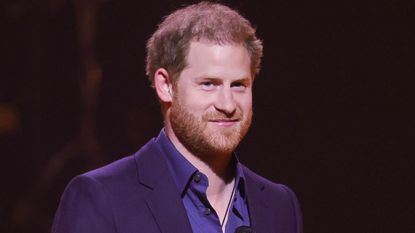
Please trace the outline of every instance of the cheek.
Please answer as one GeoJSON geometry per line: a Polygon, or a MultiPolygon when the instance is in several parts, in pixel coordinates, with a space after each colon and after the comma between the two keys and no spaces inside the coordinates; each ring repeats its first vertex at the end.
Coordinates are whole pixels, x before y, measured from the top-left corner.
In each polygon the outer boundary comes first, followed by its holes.
{"type": "Polygon", "coordinates": [[[186,105],[187,107],[195,112],[203,112],[207,110],[212,106],[213,106],[214,100],[213,95],[206,95],[206,93],[199,91],[187,91],[185,96],[181,96],[182,98],[182,103],[186,105]]]}
{"type": "Polygon", "coordinates": [[[249,94],[245,96],[242,96],[239,100],[239,105],[241,106],[241,110],[245,113],[246,113],[252,110],[252,96],[253,95],[249,94]]]}
{"type": "Polygon", "coordinates": [[[245,105],[243,110],[245,114],[247,114],[252,111],[252,104],[251,101],[248,105],[248,103],[245,105]]]}
{"type": "Polygon", "coordinates": [[[196,115],[201,115],[210,110],[210,108],[214,105],[209,104],[209,102],[203,100],[203,98],[199,98],[199,99],[194,98],[193,100],[192,98],[188,105],[190,110],[196,115]]]}
{"type": "Polygon", "coordinates": [[[210,102],[208,98],[196,94],[192,94],[188,93],[191,94],[186,96],[181,96],[181,105],[189,112],[194,115],[200,116],[204,114],[207,110],[208,111],[211,106],[213,106],[210,102]]]}

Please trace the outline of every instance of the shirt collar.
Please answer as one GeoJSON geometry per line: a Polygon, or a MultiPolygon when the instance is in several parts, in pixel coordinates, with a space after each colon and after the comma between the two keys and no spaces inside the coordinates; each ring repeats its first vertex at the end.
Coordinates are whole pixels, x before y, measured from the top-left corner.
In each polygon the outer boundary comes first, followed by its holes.
{"type": "MultiPolygon", "coordinates": [[[[194,174],[198,171],[197,168],[192,165],[176,148],[168,137],[166,133],[164,128],[163,128],[156,139],[156,143],[160,146],[161,150],[164,152],[167,164],[172,174],[174,180],[181,194],[182,194],[186,191],[187,185],[194,174]]],[[[243,170],[242,165],[234,152],[233,161],[236,170],[235,177],[236,187],[239,191],[242,198],[245,198],[245,178],[243,170]]]]}
{"type": "Polygon", "coordinates": [[[189,180],[192,176],[197,170],[175,147],[166,134],[164,128],[163,128],[156,139],[156,143],[160,145],[160,147],[164,153],[167,164],[172,174],[174,180],[180,192],[183,193],[186,187],[189,180]]]}

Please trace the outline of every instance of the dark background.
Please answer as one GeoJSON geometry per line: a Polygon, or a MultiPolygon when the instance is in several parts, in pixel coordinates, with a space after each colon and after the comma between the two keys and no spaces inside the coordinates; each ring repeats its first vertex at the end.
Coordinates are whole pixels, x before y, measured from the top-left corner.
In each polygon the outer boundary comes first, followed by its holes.
{"type": "MultiPolygon", "coordinates": [[[[263,66],[254,86],[254,122],[250,132],[238,149],[241,160],[255,171],[272,180],[286,184],[296,192],[301,203],[304,219],[304,228],[306,233],[348,233],[387,232],[414,233],[415,210],[411,193],[415,187],[413,179],[415,132],[413,100],[415,84],[412,74],[414,60],[411,52],[414,22],[409,17],[415,10],[411,5],[396,1],[278,1],[270,3],[263,1],[223,1],[228,5],[237,9],[256,26],[258,35],[264,42],[263,66]]],[[[144,73],[145,43],[164,15],[192,1],[82,0],[6,0],[1,3],[0,72],[0,178],[0,232],[48,232],[63,189],[71,177],[134,152],[150,138],[156,136],[163,124],[157,101],[144,73]]]]}

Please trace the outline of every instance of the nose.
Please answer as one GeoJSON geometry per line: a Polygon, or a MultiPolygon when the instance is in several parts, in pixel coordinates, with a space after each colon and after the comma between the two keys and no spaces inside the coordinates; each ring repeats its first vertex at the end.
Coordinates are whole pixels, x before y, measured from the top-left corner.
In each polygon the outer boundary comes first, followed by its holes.
{"type": "Polygon", "coordinates": [[[231,88],[232,87],[223,87],[219,92],[215,105],[216,110],[221,112],[225,114],[228,117],[230,117],[235,113],[236,109],[236,105],[233,94],[231,88]]]}

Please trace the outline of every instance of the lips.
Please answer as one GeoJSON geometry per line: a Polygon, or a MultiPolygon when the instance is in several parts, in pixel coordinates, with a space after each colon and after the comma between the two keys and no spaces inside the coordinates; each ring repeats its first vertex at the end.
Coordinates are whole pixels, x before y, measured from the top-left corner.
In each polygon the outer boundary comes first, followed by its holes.
{"type": "Polygon", "coordinates": [[[238,119],[213,119],[208,121],[212,122],[236,122],[240,120],[238,119]]]}
{"type": "Polygon", "coordinates": [[[220,126],[232,126],[238,122],[239,122],[239,119],[212,119],[214,120],[209,120],[209,122],[214,123],[220,126]]]}

